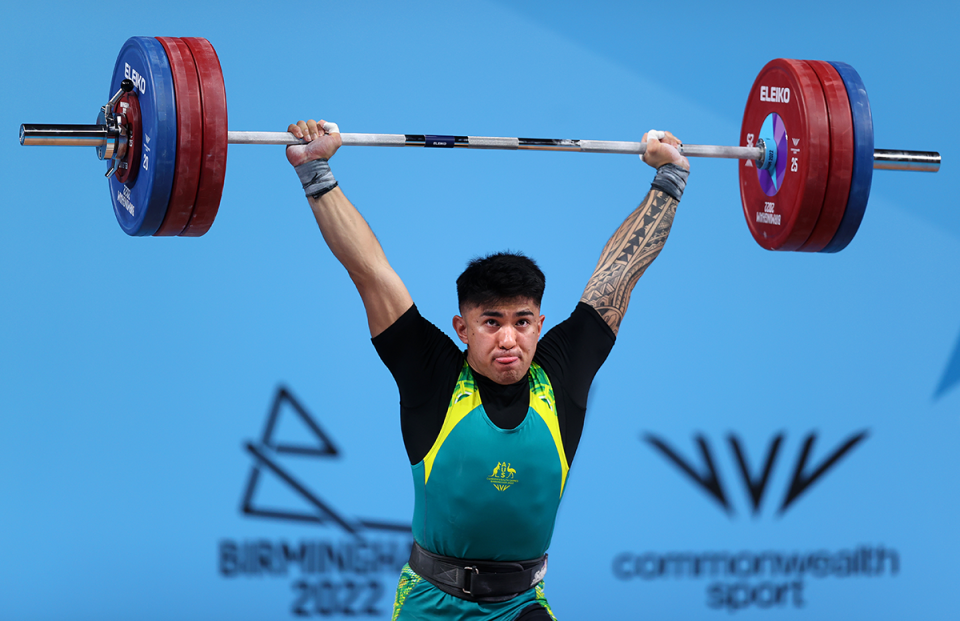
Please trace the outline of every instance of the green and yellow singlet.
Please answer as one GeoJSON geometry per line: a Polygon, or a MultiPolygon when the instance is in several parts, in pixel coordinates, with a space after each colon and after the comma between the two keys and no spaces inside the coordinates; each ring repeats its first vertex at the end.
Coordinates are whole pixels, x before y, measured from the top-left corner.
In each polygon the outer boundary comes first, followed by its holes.
{"type": "MultiPolygon", "coordinates": [[[[464,361],[440,433],[425,459],[412,466],[415,491],[413,534],[418,544],[432,553],[466,559],[479,559],[508,562],[542,557],[549,546],[568,471],[556,413],[556,400],[549,380],[540,365],[533,364],[528,374],[529,404],[525,420],[514,429],[499,429],[486,414],[471,368],[464,361]]],[[[393,619],[418,618],[421,613],[438,614],[438,609],[456,607],[458,618],[498,618],[538,601],[547,608],[541,585],[506,602],[480,604],[456,598],[435,588],[406,567],[398,591],[393,619]]]]}
{"type": "Polygon", "coordinates": [[[528,374],[530,401],[526,419],[515,429],[500,429],[486,416],[471,369],[465,362],[449,405],[442,429],[433,447],[422,461],[412,466],[415,491],[413,530],[415,540],[429,552],[458,558],[509,561],[532,559],[543,555],[549,546],[568,468],[558,425],[553,390],[542,368],[533,363],[528,374]]]}
{"type": "MultiPolygon", "coordinates": [[[[394,324],[372,339],[378,353],[395,379],[400,393],[400,424],[414,479],[415,505],[412,530],[417,543],[431,553],[464,559],[513,562],[540,558],[550,545],[557,511],[565,486],[569,467],[580,441],[590,384],[614,344],[615,336],[593,307],[580,302],[570,317],[548,331],[540,340],[526,381],[502,386],[474,373],[465,362],[465,355],[450,338],[411,307],[394,324]]],[[[513,621],[522,614],[553,616],[546,601],[542,582],[512,599],[498,603],[478,602],[446,593],[405,566],[401,574],[394,607],[394,621],[445,619],[513,621]]]]}

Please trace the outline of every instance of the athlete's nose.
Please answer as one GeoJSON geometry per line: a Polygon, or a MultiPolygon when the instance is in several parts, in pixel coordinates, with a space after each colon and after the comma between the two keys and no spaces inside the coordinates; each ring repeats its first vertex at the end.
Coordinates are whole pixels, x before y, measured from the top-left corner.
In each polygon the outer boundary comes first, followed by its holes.
{"type": "Polygon", "coordinates": [[[516,345],[516,332],[513,326],[504,326],[499,332],[500,340],[499,345],[501,349],[513,349],[516,345]]]}

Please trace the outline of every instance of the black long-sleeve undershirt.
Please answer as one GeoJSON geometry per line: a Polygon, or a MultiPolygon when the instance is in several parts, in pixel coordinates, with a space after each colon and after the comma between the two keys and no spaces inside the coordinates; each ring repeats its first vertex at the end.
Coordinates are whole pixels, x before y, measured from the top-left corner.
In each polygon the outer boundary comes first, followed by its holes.
{"type": "MultiPolygon", "coordinates": [[[[440,432],[455,383],[459,377],[465,354],[446,334],[422,316],[414,305],[386,330],[372,339],[377,352],[394,377],[400,392],[401,428],[410,464],[416,464],[426,456],[440,432]]],[[[560,431],[568,464],[572,463],[582,433],[588,393],[593,379],[615,343],[615,335],[593,307],[581,302],[567,319],[548,331],[538,343],[534,361],[543,368],[551,382],[556,398],[560,431]]],[[[529,397],[527,377],[512,385],[500,385],[473,370],[485,412],[492,422],[503,429],[512,429],[519,425],[527,414],[529,397]]]]}

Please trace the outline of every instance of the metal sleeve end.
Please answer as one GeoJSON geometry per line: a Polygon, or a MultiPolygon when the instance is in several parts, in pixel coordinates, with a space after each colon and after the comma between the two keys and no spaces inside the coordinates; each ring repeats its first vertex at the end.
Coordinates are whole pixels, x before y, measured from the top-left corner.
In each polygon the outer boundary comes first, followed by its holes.
{"type": "Polygon", "coordinates": [[[939,152],[929,152],[875,149],[873,169],[930,172],[938,172],[940,167],[941,159],[939,152]]]}

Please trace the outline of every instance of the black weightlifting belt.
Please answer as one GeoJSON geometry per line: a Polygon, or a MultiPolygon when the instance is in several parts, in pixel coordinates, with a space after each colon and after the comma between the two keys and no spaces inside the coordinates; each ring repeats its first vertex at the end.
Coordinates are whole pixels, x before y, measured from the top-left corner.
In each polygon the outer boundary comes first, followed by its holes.
{"type": "Polygon", "coordinates": [[[427,551],[414,541],[409,562],[410,567],[419,575],[444,592],[466,600],[477,602],[499,602],[508,600],[533,587],[542,580],[547,568],[547,555],[529,561],[503,562],[469,560],[437,555],[427,551]]]}

